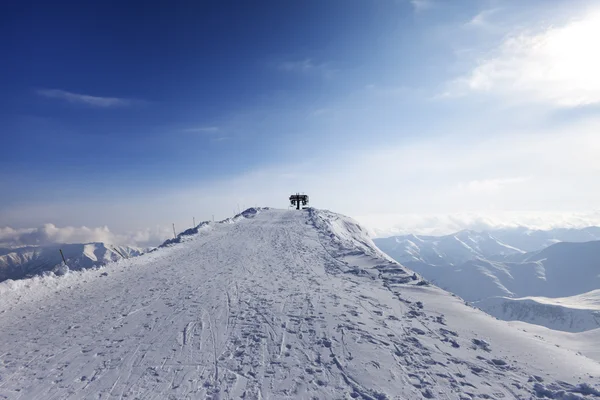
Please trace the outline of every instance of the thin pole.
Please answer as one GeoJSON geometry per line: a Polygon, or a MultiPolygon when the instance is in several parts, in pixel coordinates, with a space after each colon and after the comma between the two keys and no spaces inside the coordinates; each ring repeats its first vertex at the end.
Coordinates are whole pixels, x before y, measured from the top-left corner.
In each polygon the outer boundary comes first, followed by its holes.
{"type": "Polygon", "coordinates": [[[214,223],[214,213],[212,216],[212,220],[214,223]]]}
{"type": "Polygon", "coordinates": [[[64,255],[61,248],[60,250],[59,248],[59,251],[61,255],[63,261],[65,265],[67,265],[64,255]]]}
{"type": "Polygon", "coordinates": [[[196,227],[195,221],[195,217],[193,217],[193,227],[196,227]]]}
{"type": "Polygon", "coordinates": [[[175,240],[177,237],[175,230],[175,227],[173,222],[173,230],[175,240]]]}
{"type": "Polygon", "coordinates": [[[128,258],[130,257],[126,257],[115,247],[113,247],[113,250],[118,254],[122,257],[120,258],[126,259],[124,258],[128,258]]]}

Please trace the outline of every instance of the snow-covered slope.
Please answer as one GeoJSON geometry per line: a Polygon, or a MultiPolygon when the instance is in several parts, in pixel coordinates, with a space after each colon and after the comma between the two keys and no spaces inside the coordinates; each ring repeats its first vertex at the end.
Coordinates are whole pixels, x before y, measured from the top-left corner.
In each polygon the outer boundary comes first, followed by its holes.
{"type": "Polygon", "coordinates": [[[507,323],[513,327],[522,331],[534,334],[535,338],[538,340],[550,343],[559,348],[566,348],[584,355],[589,358],[593,359],[600,362],[600,346],[597,345],[600,343],[600,328],[581,332],[569,332],[554,330],[541,326],[518,321],[512,321],[507,323]]]}
{"type": "Polygon", "coordinates": [[[103,243],[88,243],[84,244],[60,244],[45,246],[32,246],[13,248],[0,248],[0,282],[9,279],[21,279],[25,277],[54,270],[63,263],[59,250],[62,250],[70,270],[77,270],[95,267],[106,264],[108,262],[140,255],[142,250],[134,247],[111,245],[103,243]]]}
{"type": "Polygon", "coordinates": [[[600,289],[580,295],[563,298],[530,297],[518,298],[496,297],[473,303],[477,307],[498,318],[509,321],[516,320],[544,326],[552,329],[569,332],[581,332],[600,328],[600,289]]]}
{"type": "Polygon", "coordinates": [[[195,399],[288,399],[408,399],[431,398],[454,399],[495,398],[595,398],[599,395],[600,363],[535,337],[464,304],[462,300],[428,283],[381,253],[355,221],[329,212],[317,211],[254,210],[226,223],[207,224],[196,232],[149,254],[107,265],[104,269],[75,272],[59,278],[47,277],[0,284],[0,399],[80,399],[84,398],[195,399]]]}

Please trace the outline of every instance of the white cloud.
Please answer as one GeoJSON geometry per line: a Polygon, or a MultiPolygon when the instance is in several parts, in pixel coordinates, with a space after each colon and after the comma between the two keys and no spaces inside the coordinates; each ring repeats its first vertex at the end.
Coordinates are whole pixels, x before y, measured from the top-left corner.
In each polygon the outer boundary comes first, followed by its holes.
{"type": "MultiPolygon", "coordinates": [[[[600,54],[597,50],[597,39],[600,35],[600,12],[591,12],[584,16],[559,27],[552,26],[539,33],[525,33],[511,36],[489,55],[483,58],[469,74],[453,82],[448,94],[456,94],[474,92],[508,96],[515,102],[538,102],[560,107],[573,107],[600,103],[600,54]]],[[[484,17],[481,16],[475,23],[481,23],[484,17]]]]}
{"type": "Polygon", "coordinates": [[[159,244],[166,239],[172,237],[172,230],[167,227],[158,227],[153,230],[149,229],[123,234],[118,234],[111,232],[107,226],[91,228],[85,226],[77,227],[70,226],[58,227],[53,224],[49,223],[37,228],[29,228],[15,229],[11,227],[0,227],[0,246],[10,247],[14,246],[37,245],[45,245],[57,243],[78,243],[101,242],[113,244],[132,245],[136,245],[142,247],[159,244]]]}
{"type": "Polygon", "coordinates": [[[43,89],[35,91],[37,94],[44,97],[64,100],[71,103],[82,104],[90,106],[102,108],[119,107],[132,106],[135,101],[131,99],[111,97],[101,97],[74,93],[57,89],[43,89]]]}
{"type": "Polygon", "coordinates": [[[490,17],[499,10],[495,8],[491,9],[484,10],[475,15],[474,17],[465,24],[465,27],[472,28],[487,28],[491,27],[490,17]]]}
{"type": "Polygon", "coordinates": [[[28,233],[32,231],[32,229],[15,229],[11,227],[0,227],[0,243],[6,242],[10,242],[11,241],[23,234],[28,233]]]}
{"type": "Polygon", "coordinates": [[[479,231],[499,228],[522,227],[545,230],[556,228],[582,228],[590,226],[600,226],[600,211],[585,212],[562,212],[499,211],[495,212],[473,213],[433,214],[379,214],[354,217],[368,229],[373,237],[385,237],[408,234],[431,235],[444,235],[466,229],[479,231]]]}

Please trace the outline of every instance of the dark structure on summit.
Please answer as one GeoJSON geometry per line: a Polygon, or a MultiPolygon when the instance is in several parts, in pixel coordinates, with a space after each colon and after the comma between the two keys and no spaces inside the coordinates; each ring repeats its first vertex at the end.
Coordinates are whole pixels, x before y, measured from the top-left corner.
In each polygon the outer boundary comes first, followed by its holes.
{"type": "Polygon", "coordinates": [[[296,193],[298,194],[292,195],[289,198],[291,205],[296,206],[296,210],[300,210],[300,205],[305,206],[309,203],[309,199],[308,195],[303,194],[300,194],[296,193]]]}

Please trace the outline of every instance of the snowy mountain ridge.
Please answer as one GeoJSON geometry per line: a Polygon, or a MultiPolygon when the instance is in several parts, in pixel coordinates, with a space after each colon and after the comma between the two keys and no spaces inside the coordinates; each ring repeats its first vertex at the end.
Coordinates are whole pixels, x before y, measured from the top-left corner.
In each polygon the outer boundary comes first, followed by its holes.
{"type": "Polygon", "coordinates": [[[600,288],[600,241],[574,242],[553,242],[559,238],[565,238],[585,240],[599,233],[599,229],[592,227],[580,230],[562,229],[546,232],[542,231],[512,230],[489,232],[462,231],[455,234],[442,237],[421,237],[412,235],[374,240],[380,248],[398,261],[419,273],[435,284],[460,296],[490,314],[505,320],[519,320],[565,331],[575,331],[593,329],[600,327],[595,309],[585,311],[571,305],[580,300],[574,298],[571,302],[556,303],[540,302],[540,298],[560,298],[580,295],[600,288]],[[521,248],[530,248],[534,242],[543,247],[534,251],[525,252],[521,248]],[[514,242],[519,237],[524,238],[522,242],[514,242]],[[498,238],[509,239],[507,244],[498,238]]]}
{"type": "Polygon", "coordinates": [[[375,239],[376,245],[399,262],[420,262],[435,265],[454,265],[478,258],[500,257],[511,254],[522,254],[524,251],[504,243],[486,232],[480,233],[472,231],[461,231],[454,234],[440,237],[410,235],[375,239]]]}
{"type": "Polygon", "coordinates": [[[568,332],[582,332],[596,329],[600,329],[600,289],[579,295],[562,298],[532,297],[532,296],[520,298],[493,297],[472,303],[491,315],[506,321],[520,321],[543,326],[553,329],[568,332]]]}
{"type": "Polygon", "coordinates": [[[599,362],[537,338],[464,304],[463,300],[427,283],[414,273],[378,251],[364,229],[347,217],[321,210],[294,211],[257,209],[228,223],[214,223],[146,255],[109,264],[100,271],[87,270],[56,277],[52,276],[0,284],[0,355],[0,398],[165,398],[250,399],[315,398],[410,399],[539,398],[568,399],[598,398],[599,362]]]}
{"type": "Polygon", "coordinates": [[[577,309],[586,310],[600,310],[600,289],[569,297],[559,298],[531,297],[526,297],[521,299],[533,300],[541,304],[556,305],[577,309]]]}
{"type": "Polygon", "coordinates": [[[142,254],[143,250],[135,247],[114,245],[103,243],[86,243],[82,244],[58,244],[42,246],[31,246],[12,248],[0,248],[0,282],[9,279],[13,280],[60,270],[63,261],[59,249],[63,252],[68,268],[72,270],[77,270],[96,267],[124,258],[129,258],[142,254]]]}
{"type": "Polygon", "coordinates": [[[528,296],[547,297],[567,297],[581,294],[600,288],[600,241],[580,243],[558,243],[540,251],[510,256],[505,259],[512,261],[492,261],[482,258],[476,258],[457,265],[446,264],[436,265],[409,261],[404,264],[438,285],[462,297],[468,301],[477,301],[490,297],[524,297],[528,296]]]}
{"type": "Polygon", "coordinates": [[[600,240],[600,227],[596,226],[591,226],[584,228],[556,228],[548,230],[539,230],[522,227],[517,228],[499,229],[490,231],[491,234],[503,242],[527,252],[536,251],[548,247],[553,244],[561,242],[569,242],[576,243],[594,241],[600,240]]]}
{"type": "Polygon", "coordinates": [[[600,227],[589,227],[581,229],[567,228],[558,228],[546,231],[521,228],[508,228],[485,231],[464,230],[446,236],[406,235],[374,239],[375,244],[387,254],[399,262],[421,262],[433,265],[454,265],[478,258],[482,258],[494,261],[503,260],[506,256],[523,254],[529,252],[538,251],[560,242],[571,242],[575,243],[600,240],[600,227]]]}

